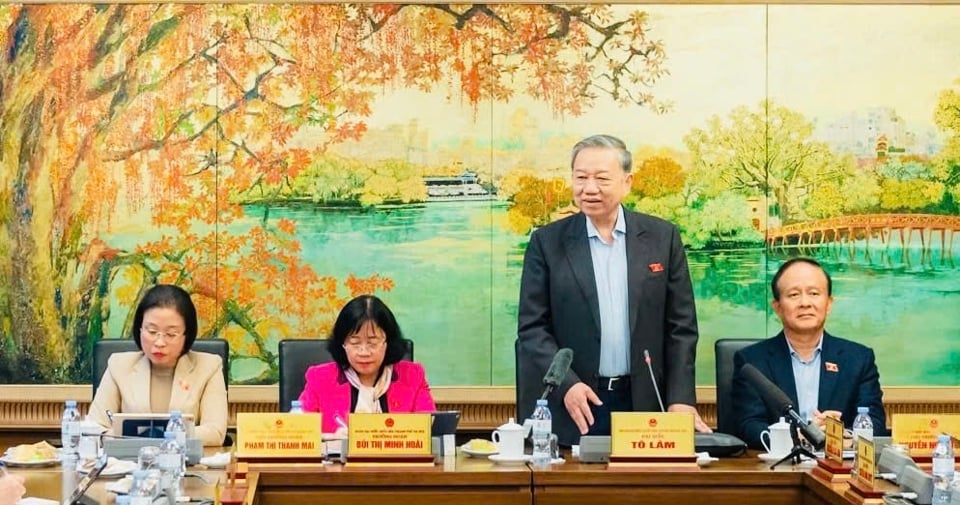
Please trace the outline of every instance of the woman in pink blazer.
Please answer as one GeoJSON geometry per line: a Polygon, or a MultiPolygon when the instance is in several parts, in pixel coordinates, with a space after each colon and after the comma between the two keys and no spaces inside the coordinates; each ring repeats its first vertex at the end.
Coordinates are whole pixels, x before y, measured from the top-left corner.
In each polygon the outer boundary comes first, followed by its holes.
{"type": "Polygon", "coordinates": [[[435,405],[421,364],[402,360],[408,346],[392,312],[378,297],[363,295],[352,300],[343,307],[335,323],[327,348],[335,361],[310,367],[305,374],[305,388],[299,397],[304,411],[322,413],[323,433],[333,433],[344,427],[349,413],[384,413],[435,412],[435,405]]]}

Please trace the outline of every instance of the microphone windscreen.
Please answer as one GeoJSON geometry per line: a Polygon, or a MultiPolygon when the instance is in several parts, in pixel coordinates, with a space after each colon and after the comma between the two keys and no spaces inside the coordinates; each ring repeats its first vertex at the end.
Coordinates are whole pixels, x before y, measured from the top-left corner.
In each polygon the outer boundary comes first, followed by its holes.
{"type": "Polygon", "coordinates": [[[825,433],[816,425],[808,421],[806,422],[800,422],[800,428],[801,432],[806,440],[813,446],[815,450],[819,450],[823,448],[825,444],[825,433]]]}
{"type": "Polygon", "coordinates": [[[543,379],[543,384],[558,387],[571,367],[573,356],[573,351],[568,348],[564,348],[557,351],[546,374],[543,379]]]}
{"type": "Polygon", "coordinates": [[[740,372],[743,376],[757,391],[768,407],[779,415],[783,414],[786,410],[792,407],[792,402],[786,394],[753,365],[748,363],[743,366],[740,372]]]}

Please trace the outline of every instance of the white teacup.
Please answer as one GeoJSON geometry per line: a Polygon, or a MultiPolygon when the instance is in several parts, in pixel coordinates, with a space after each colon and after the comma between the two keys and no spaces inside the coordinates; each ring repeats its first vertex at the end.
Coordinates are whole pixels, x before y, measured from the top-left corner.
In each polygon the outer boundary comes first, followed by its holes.
{"type": "Polygon", "coordinates": [[[776,457],[786,456],[791,450],[793,443],[790,431],[791,427],[782,416],[778,422],[771,425],[760,434],[761,442],[769,454],[776,457]]]}
{"type": "Polygon", "coordinates": [[[524,427],[516,423],[514,418],[510,418],[508,423],[501,425],[492,434],[492,441],[497,444],[499,453],[502,458],[511,459],[519,459],[523,457],[524,451],[524,427]]]}

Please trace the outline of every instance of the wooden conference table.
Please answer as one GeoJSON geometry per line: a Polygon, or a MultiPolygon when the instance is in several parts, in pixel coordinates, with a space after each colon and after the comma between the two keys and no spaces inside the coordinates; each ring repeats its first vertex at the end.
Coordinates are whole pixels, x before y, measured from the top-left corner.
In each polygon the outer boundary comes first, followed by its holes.
{"type": "MultiPolygon", "coordinates": [[[[433,467],[406,469],[343,466],[339,464],[250,464],[248,505],[279,505],[334,502],[401,504],[516,504],[583,505],[652,504],[679,505],[687,503],[732,504],[811,504],[850,505],[843,495],[847,485],[831,485],[811,476],[809,464],[792,467],[785,465],[772,471],[752,453],[745,457],[725,459],[695,471],[611,469],[599,464],[579,464],[571,459],[548,470],[534,470],[527,466],[500,466],[484,459],[474,459],[459,455],[433,467]]],[[[26,476],[27,495],[60,500],[62,474],[59,467],[37,469],[11,468],[10,472],[26,476]]],[[[208,471],[191,467],[207,479],[186,478],[186,493],[194,499],[213,496],[213,483],[225,476],[222,471],[208,471]]],[[[106,481],[95,482],[88,494],[102,504],[113,503],[113,496],[105,490],[106,481]]]]}

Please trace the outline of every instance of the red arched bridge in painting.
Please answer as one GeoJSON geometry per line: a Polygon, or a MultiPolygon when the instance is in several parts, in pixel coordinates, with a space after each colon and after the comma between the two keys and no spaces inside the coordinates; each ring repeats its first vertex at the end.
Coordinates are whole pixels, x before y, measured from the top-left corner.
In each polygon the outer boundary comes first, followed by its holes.
{"type": "Polygon", "coordinates": [[[797,246],[809,246],[830,243],[854,242],[859,239],[866,240],[869,247],[872,237],[879,237],[881,244],[885,247],[889,246],[892,238],[897,235],[901,248],[909,244],[915,231],[919,232],[922,248],[928,251],[933,245],[934,239],[938,237],[941,250],[950,251],[953,247],[954,236],[960,229],[960,216],[925,214],[867,214],[845,216],[793,224],[776,228],[769,229],[766,236],[766,243],[769,248],[797,246]],[[949,245],[946,243],[949,234],[949,245]]]}

